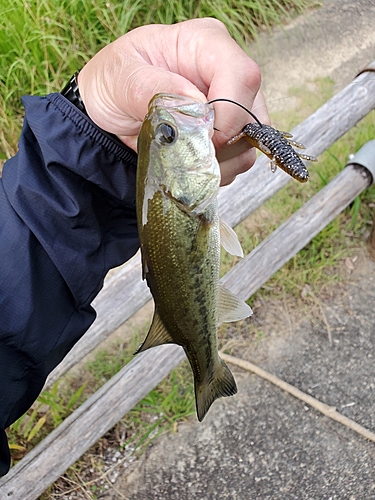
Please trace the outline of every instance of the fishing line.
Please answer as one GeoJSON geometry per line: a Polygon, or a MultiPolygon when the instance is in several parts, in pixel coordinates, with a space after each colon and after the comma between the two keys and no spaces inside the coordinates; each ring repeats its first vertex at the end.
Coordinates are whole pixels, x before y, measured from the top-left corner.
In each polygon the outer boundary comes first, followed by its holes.
{"type": "MultiPolygon", "coordinates": [[[[262,127],[264,126],[257,117],[256,115],[243,105],[236,101],[232,100],[228,98],[217,98],[207,102],[207,104],[211,104],[215,102],[228,102],[234,104],[238,106],[244,110],[253,117],[254,120],[262,127]]],[[[366,68],[358,74],[348,85],[361,84],[362,82],[356,81],[356,78],[366,72],[366,68]]],[[[268,104],[277,101],[287,99],[294,96],[286,96],[280,98],[269,101],[268,104]]],[[[367,69],[367,72],[375,72],[375,68],[367,69]]],[[[339,109],[334,116],[340,113],[339,109]]],[[[214,130],[220,131],[220,130],[214,127],[214,130]]]]}
{"type": "Polygon", "coordinates": [[[263,125],[257,117],[247,108],[243,105],[233,100],[225,98],[218,98],[207,102],[207,104],[211,104],[215,102],[223,101],[225,102],[229,102],[236,105],[240,107],[250,114],[262,128],[263,126],[263,125]]]}

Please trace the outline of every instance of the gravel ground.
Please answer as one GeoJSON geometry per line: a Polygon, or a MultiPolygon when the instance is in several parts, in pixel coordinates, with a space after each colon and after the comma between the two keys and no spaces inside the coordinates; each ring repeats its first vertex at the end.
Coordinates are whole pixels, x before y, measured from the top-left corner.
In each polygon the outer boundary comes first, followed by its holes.
{"type": "MultiPolygon", "coordinates": [[[[254,499],[375,499],[375,445],[344,426],[333,421],[260,378],[234,369],[239,388],[238,396],[216,401],[203,423],[190,422],[179,427],[179,432],[162,437],[137,461],[120,474],[114,484],[117,491],[111,489],[103,498],[114,500],[125,498],[129,500],[254,499]]],[[[375,380],[373,327],[375,316],[371,300],[375,295],[375,264],[364,256],[360,259],[347,290],[338,298],[324,302],[324,315],[331,329],[333,343],[329,344],[326,327],[303,319],[297,328],[288,329],[281,335],[275,330],[255,353],[256,357],[263,360],[261,366],[320,400],[336,407],[338,411],[370,429],[375,429],[375,380]]]]}

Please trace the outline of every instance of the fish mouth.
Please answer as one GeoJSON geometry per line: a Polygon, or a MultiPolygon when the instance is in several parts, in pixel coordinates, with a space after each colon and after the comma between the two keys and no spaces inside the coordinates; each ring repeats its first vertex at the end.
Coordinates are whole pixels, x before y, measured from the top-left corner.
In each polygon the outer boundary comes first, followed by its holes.
{"type": "Polygon", "coordinates": [[[209,121],[214,108],[213,105],[196,100],[191,97],[171,94],[163,93],[158,93],[149,101],[148,112],[149,114],[157,108],[164,108],[168,110],[173,110],[186,115],[197,118],[205,118],[209,121]]]}

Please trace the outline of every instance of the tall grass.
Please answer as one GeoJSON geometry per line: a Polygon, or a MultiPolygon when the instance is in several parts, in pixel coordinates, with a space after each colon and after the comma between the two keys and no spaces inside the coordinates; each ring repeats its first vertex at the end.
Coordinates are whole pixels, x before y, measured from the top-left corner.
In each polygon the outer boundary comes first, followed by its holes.
{"type": "Polygon", "coordinates": [[[257,32],[264,27],[269,27],[317,2],[313,0],[155,0],[95,0],[88,2],[84,0],[14,0],[11,4],[3,1],[0,6],[0,131],[0,159],[8,157],[15,152],[22,119],[22,111],[19,98],[24,94],[35,94],[42,95],[52,91],[58,91],[66,80],[101,48],[129,30],[148,23],[173,23],[193,18],[210,16],[218,18],[225,23],[234,38],[244,47],[249,39],[256,37],[257,32]]]}

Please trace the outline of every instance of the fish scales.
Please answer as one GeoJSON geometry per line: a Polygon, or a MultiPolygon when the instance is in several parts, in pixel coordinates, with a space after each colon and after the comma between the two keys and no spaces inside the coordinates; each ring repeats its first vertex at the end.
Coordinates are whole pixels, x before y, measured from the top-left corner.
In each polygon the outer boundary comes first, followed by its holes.
{"type": "Polygon", "coordinates": [[[184,346],[195,376],[199,384],[204,373],[212,373],[212,366],[218,360],[216,337],[212,338],[211,332],[217,328],[217,306],[215,299],[218,293],[219,273],[219,259],[220,255],[217,216],[211,222],[211,227],[207,230],[207,222],[189,218],[170,200],[164,200],[158,192],[149,204],[149,217],[145,235],[145,251],[145,258],[148,268],[148,281],[154,293],[155,304],[165,326],[175,343],[184,346]],[[193,328],[201,333],[198,337],[192,339],[190,333],[193,328]],[[169,257],[160,260],[160,255],[165,255],[165,248],[169,248],[169,257]],[[168,206],[166,215],[162,215],[166,202],[168,206]],[[200,359],[200,352],[203,347],[206,351],[200,359]],[[176,240],[179,244],[175,245],[176,240]]]}
{"type": "Polygon", "coordinates": [[[202,420],[215,398],[234,394],[237,390],[233,375],[218,355],[217,328],[221,317],[223,321],[230,321],[251,315],[250,308],[219,285],[220,250],[220,223],[218,214],[217,193],[220,182],[220,172],[211,138],[213,131],[213,107],[185,97],[159,94],[150,101],[148,113],[141,128],[138,144],[139,155],[137,173],[137,206],[138,226],[141,243],[143,274],[154,298],[155,310],[149,333],[137,352],[165,343],[175,343],[183,347],[193,372],[198,419],[202,420]]]}

